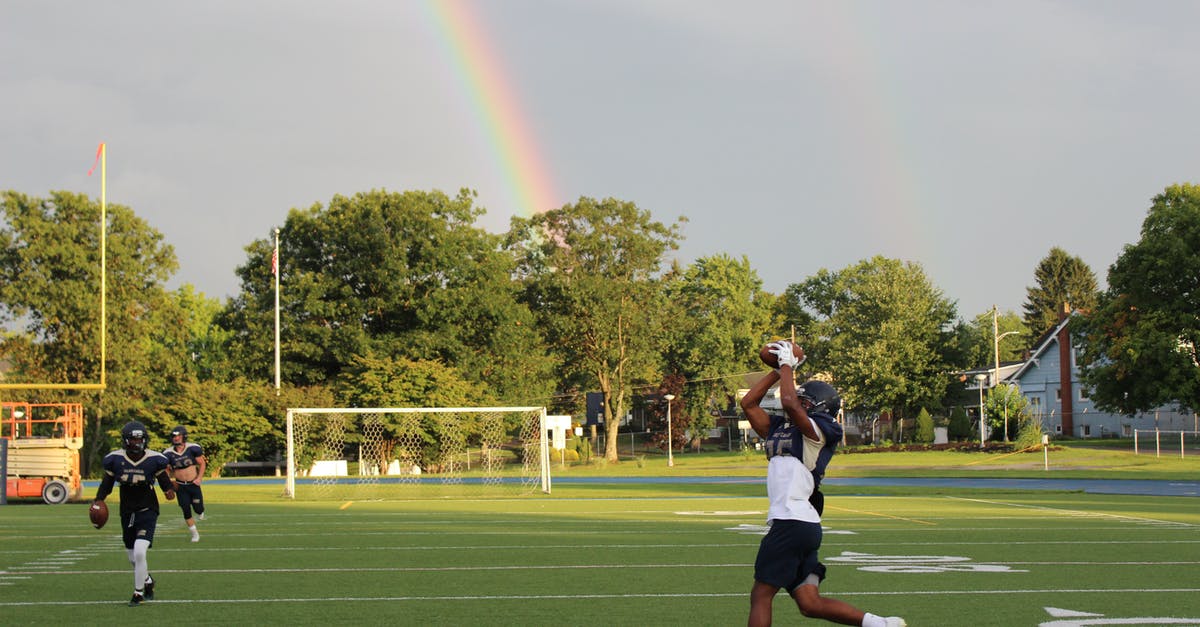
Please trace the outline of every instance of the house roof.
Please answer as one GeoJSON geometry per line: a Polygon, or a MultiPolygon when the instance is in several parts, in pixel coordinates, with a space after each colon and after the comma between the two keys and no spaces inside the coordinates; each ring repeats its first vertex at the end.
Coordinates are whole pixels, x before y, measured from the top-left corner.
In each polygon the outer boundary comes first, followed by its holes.
{"type": "Polygon", "coordinates": [[[1057,345],[1057,339],[1060,331],[1069,324],[1071,318],[1074,314],[1072,313],[1042,335],[1035,344],[1030,356],[1019,369],[1008,377],[1011,380],[1019,379],[1030,368],[1038,365],[1040,357],[1050,350],[1051,345],[1057,345]]]}

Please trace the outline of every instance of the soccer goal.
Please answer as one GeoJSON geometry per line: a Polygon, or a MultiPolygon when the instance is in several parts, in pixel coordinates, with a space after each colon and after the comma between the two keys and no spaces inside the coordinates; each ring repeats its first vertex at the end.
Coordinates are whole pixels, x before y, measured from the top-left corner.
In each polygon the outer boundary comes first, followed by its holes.
{"type": "Polygon", "coordinates": [[[461,408],[296,408],[287,410],[286,456],[287,474],[284,497],[296,498],[298,490],[305,498],[345,498],[364,500],[421,496],[499,496],[551,491],[549,453],[545,407],[511,407],[461,408]]]}

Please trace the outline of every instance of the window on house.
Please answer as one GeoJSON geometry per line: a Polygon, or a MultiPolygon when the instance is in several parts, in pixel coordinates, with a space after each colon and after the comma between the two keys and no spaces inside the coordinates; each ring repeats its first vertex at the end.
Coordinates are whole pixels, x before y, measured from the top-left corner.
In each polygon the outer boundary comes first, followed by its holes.
{"type": "Polygon", "coordinates": [[[1124,424],[1126,425],[1122,425],[1122,437],[1132,437],[1132,426],[1128,424],[1124,424]]]}
{"type": "Polygon", "coordinates": [[[1089,394],[1086,388],[1081,386],[1079,389],[1079,400],[1084,401],[1089,401],[1089,394]]]}
{"type": "Polygon", "coordinates": [[[1081,426],[1081,437],[1090,437],[1091,431],[1090,425],[1085,424],[1081,426]]]}
{"type": "Polygon", "coordinates": [[[1061,402],[1061,389],[1055,389],[1055,398],[1056,402],[1061,402]]]}
{"type": "Polygon", "coordinates": [[[1055,433],[1057,434],[1061,434],[1062,432],[1062,427],[1061,423],[1057,423],[1059,424],[1055,424],[1055,433]]]}

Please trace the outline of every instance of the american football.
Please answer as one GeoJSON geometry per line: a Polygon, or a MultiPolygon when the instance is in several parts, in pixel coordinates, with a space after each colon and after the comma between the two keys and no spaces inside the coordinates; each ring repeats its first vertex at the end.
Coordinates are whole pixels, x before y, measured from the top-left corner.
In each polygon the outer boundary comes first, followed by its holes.
{"type": "MultiPolygon", "coordinates": [[[[772,368],[777,368],[779,367],[776,355],[770,352],[772,343],[768,343],[760,349],[759,357],[765,364],[772,368]]],[[[788,342],[792,344],[793,354],[803,362],[805,358],[805,354],[802,348],[797,344],[793,342],[788,342]]]]}
{"type": "Polygon", "coordinates": [[[94,501],[89,508],[89,517],[94,527],[98,529],[102,528],[106,523],[109,517],[108,507],[104,501],[94,501]]]}

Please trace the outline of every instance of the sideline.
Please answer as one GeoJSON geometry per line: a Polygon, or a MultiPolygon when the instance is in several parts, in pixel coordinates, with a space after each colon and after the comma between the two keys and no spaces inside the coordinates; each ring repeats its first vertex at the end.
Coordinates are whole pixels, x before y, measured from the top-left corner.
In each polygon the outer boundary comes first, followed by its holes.
{"type": "MultiPolygon", "coordinates": [[[[1097,494],[1200,497],[1200,481],[1075,479],[940,478],[893,478],[887,477],[853,478],[826,477],[822,483],[828,486],[857,487],[902,487],[1064,491],[1072,491],[1097,494]]],[[[640,477],[552,477],[555,484],[765,484],[765,477],[737,476],[644,476],[640,477]]],[[[216,484],[231,485],[284,485],[284,481],[277,477],[216,478],[216,484]]],[[[373,481],[384,484],[401,482],[400,478],[372,477],[373,481]]],[[[480,483],[483,479],[467,477],[455,481],[464,484],[480,483]]],[[[423,478],[416,483],[444,483],[442,479],[423,478]]],[[[99,481],[82,481],[84,488],[96,488],[99,481]]],[[[404,478],[405,483],[414,483],[413,478],[404,478]]],[[[503,478],[502,482],[517,481],[512,478],[503,478]]]]}

